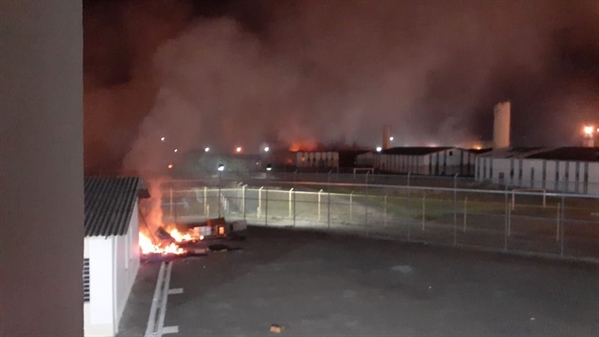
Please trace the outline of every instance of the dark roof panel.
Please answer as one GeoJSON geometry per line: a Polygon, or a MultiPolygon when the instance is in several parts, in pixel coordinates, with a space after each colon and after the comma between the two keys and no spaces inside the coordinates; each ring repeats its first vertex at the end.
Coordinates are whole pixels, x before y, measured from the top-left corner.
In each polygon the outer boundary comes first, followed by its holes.
{"type": "Polygon", "coordinates": [[[563,147],[554,149],[537,153],[529,156],[526,158],[537,159],[555,160],[574,161],[582,161],[599,162],[599,147],[563,147]]]}
{"type": "Polygon", "coordinates": [[[140,178],[136,177],[85,177],[84,184],[84,189],[85,219],[84,224],[86,237],[99,236],[125,235],[128,229],[128,225],[130,221],[138,195],[141,191],[145,190],[145,186],[140,178]]]}
{"type": "Polygon", "coordinates": [[[452,147],[396,147],[381,151],[382,154],[405,155],[425,155],[439,152],[454,148],[452,147]]]}

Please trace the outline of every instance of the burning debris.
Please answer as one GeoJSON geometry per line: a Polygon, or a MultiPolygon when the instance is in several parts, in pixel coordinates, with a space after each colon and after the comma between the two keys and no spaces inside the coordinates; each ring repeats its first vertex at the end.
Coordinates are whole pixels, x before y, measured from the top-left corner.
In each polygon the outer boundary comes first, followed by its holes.
{"type": "Polygon", "coordinates": [[[155,232],[150,231],[149,227],[139,232],[139,243],[143,259],[147,261],[156,261],[184,256],[197,256],[206,255],[210,249],[208,245],[205,241],[219,239],[244,239],[247,226],[245,222],[239,222],[227,223],[223,217],[216,219],[210,219],[205,222],[186,224],[172,224],[160,226],[155,232]]]}

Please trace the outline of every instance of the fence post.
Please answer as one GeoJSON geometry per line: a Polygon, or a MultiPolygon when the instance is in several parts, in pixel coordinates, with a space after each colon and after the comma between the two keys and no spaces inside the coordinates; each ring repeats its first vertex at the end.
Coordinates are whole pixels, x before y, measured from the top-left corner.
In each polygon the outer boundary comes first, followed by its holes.
{"type": "Polygon", "coordinates": [[[206,214],[207,218],[210,218],[210,212],[209,205],[206,205],[206,214]]]}
{"type": "Polygon", "coordinates": [[[289,191],[289,218],[293,217],[292,216],[292,197],[294,189],[295,188],[291,188],[289,191]]]}
{"type": "Polygon", "coordinates": [[[543,193],[543,206],[545,209],[546,205],[546,191],[544,188],[543,193]]]}
{"type": "Polygon", "coordinates": [[[388,195],[386,194],[385,193],[384,200],[384,227],[386,227],[387,223],[387,199],[388,195]]]}
{"type": "Polygon", "coordinates": [[[426,195],[423,195],[422,202],[422,231],[425,231],[425,201],[426,195]]]}
{"type": "Polygon", "coordinates": [[[242,186],[242,204],[243,220],[246,220],[246,188],[247,184],[242,186]]]}
{"type": "Polygon", "coordinates": [[[556,242],[559,241],[560,237],[560,210],[561,204],[559,201],[557,204],[557,209],[556,226],[556,242]]]}
{"type": "Polygon", "coordinates": [[[293,194],[293,224],[294,228],[296,224],[296,214],[297,216],[296,209],[296,192],[294,189],[293,194]]]}
{"type": "Polygon", "coordinates": [[[170,217],[173,218],[173,191],[172,186],[169,190],[170,200],[170,217]]]}
{"type": "Polygon", "coordinates": [[[204,187],[204,215],[207,216],[208,216],[208,212],[207,205],[208,207],[207,191],[207,187],[204,187]]]}
{"type": "Polygon", "coordinates": [[[261,216],[262,196],[262,191],[264,187],[262,186],[261,186],[258,191],[258,200],[257,215],[258,220],[261,216]]]}
{"type": "Polygon", "coordinates": [[[327,176],[328,184],[328,195],[327,216],[327,222],[328,230],[330,230],[331,221],[330,216],[331,210],[330,208],[331,204],[330,200],[331,198],[330,185],[330,181],[332,169],[328,173],[328,178],[327,176]]]}
{"type": "Polygon", "coordinates": [[[466,232],[467,222],[467,209],[468,197],[465,197],[464,203],[464,207],[463,224],[463,230],[464,234],[466,232]]]}
{"type": "Polygon", "coordinates": [[[512,190],[511,205],[511,209],[512,211],[515,210],[515,190],[512,190]]]}
{"type": "Polygon", "coordinates": [[[352,223],[353,205],[352,206],[353,198],[353,194],[354,192],[352,191],[349,196],[349,221],[350,225],[352,223]]]}
{"type": "Polygon", "coordinates": [[[454,243],[453,241],[454,246],[457,245],[457,182],[458,174],[455,174],[454,181],[454,198],[453,202],[454,228],[453,235],[454,243]]]}
{"type": "Polygon", "coordinates": [[[561,219],[560,224],[560,256],[563,257],[564,255],[564,230],[565,206],[565,198],[564,193],[566,192],[562,192],[561,209],[560,215],[561,219]]]}
{"type": "Polygon", "coordinates": [[[265,226],[268,226],[268,187],[266,187],[265,192],[265,226]]]}
{"type": "Polygon", "coordinates": [[[318,203],[317,208],[318,206],[317,217],[318,215],[317,221],[320,221],[321,217],[321,194],[323,191],[321,188],[318,193],[318,203]]]}
{"type": "Polygon", "coordinates": [[[505,184],[504,199],[504,250],[508,250],[508,214],[509,207],[508,196],[508,186],[509,185],[505,184]]]}
{"type": "Polygon", "coordinates": [[[365,177],[366,183],[365,192],[365,211],[364,226],[367,226],[368,222],[368,177],[369,171],[367,171],[365,177]]]}

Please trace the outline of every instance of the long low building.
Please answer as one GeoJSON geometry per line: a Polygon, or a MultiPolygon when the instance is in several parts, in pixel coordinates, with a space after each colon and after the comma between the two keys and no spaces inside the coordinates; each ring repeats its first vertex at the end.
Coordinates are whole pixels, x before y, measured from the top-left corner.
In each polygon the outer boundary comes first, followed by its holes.
{"type": "Polygon", "coordinates": [[[572,193],[599,194],[599,147],[524,148],[523,147],[500,150],[496,150],[480,155],[476,160],[476,168],[475,177],[477,181],[489,181],[493,183],[510,185],[525,188],[571,192],[572,193]]]}
{"type": "Polygon", "coordinates": [[[454,147],[397,147],[377,152],[371,152],[362,154],[358,156],[356,161],[359,166],[369,166],[382,172],[397,173],[407,173],[429,175],[451,175],[472,176],[475,172],[476,158],[479,154],[489,150],[470,150],[454,147]]]}

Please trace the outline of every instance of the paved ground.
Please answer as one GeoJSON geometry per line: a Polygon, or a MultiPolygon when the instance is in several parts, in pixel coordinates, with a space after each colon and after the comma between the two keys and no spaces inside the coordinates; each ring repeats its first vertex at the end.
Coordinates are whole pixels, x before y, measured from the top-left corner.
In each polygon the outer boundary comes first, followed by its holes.
{"type": "MultiPolygon", "coordinates": [[[[599,269],[597,265],[525,258],[489,253],[457,250],[356,237],[268,228],[251,227],[248,240],[239,244],[244,250],[174,261],[170,288],[184,288],[184,294],[169,295],[165,326],[178,325],[180,333],[171,336],[268,336],[270,323],[286,325],[281,336],[599,336],[599,269]]],[[[142,336],[145,329],[159,264],[143,265],[121,322],[121,336],[142,336]]]]}

